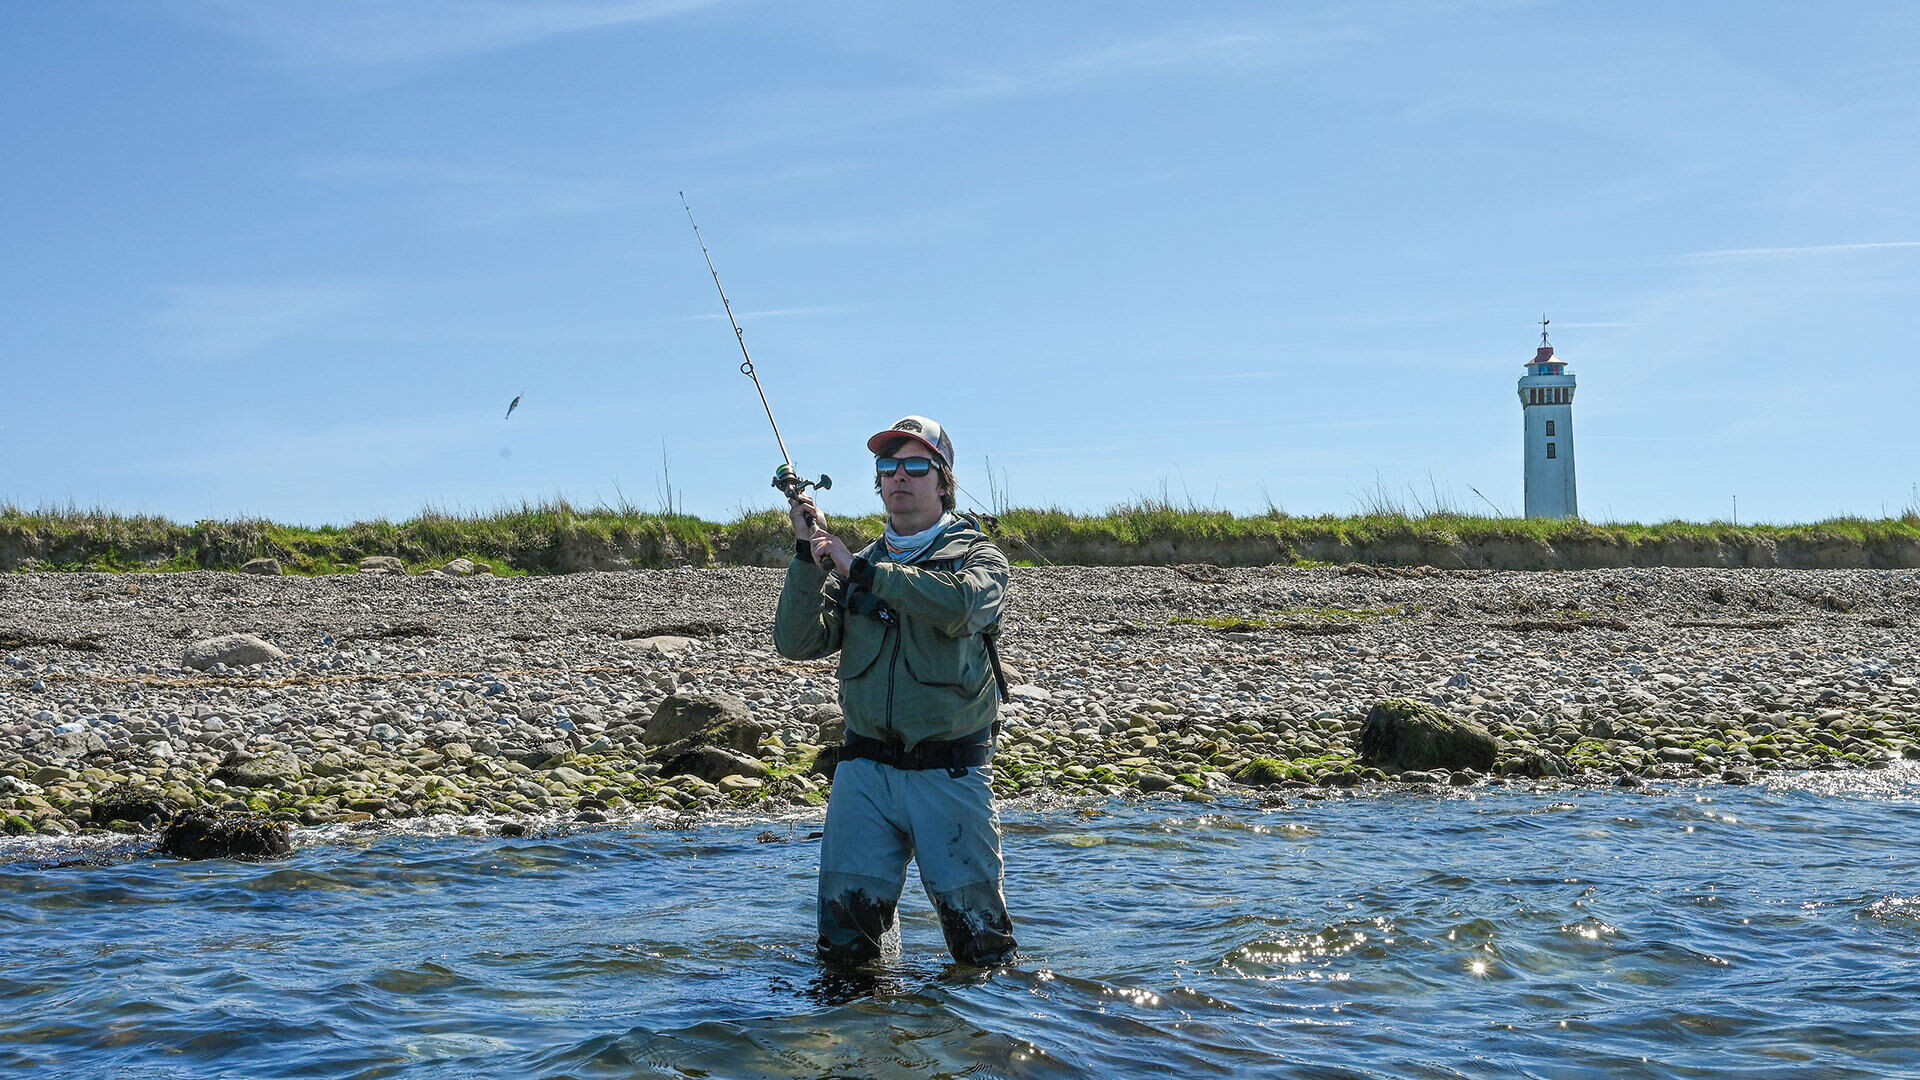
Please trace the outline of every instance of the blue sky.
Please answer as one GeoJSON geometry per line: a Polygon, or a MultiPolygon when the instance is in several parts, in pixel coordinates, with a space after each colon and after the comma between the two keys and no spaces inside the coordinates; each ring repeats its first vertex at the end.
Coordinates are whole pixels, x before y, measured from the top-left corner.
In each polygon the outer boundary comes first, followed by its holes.
{"type": "Polygon", "coordinates": [[[1593,520],[1716,519],[1791,521],[1902,511],[1920,479],[1912,337],[1920,300],[1920,8],[1913,4],[1432,2],[1224,3],[780,3],[743,0],[62,0],[1,10],[0,381],[0,502],[320,524],[548,499],[661,505],[664,461],[684,509],[719,520],[778,500],[765,481],[779,458],[675,192],[691,199],[799,468],[842,478],[821,501],[830,514],[874,509],[863,437],[912,411],[947,423],[975,500],[1095,510],[1148,494],[1245,511],[1350,512],[1374,495],[1515,512],[1521,501],[1519,377],[1544,313],[1581,386],[1575,409],[1581,510],[1593,520]]]}

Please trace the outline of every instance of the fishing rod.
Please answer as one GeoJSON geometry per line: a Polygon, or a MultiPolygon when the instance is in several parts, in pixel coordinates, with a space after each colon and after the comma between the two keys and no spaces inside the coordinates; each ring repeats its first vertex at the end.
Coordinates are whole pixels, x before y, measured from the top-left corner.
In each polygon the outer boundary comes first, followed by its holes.
{"type": "Polygon", "coordinates": [[[767,397],[744,341],[744,334],[735,317],[708,250],[684,194],[680,192],[683,206],[707,264],[743,357],[739,370],[751,379],[757,391],[783,457],[783,464],[777,468],[771,485],[792,500],[798,499],[808,487],[826,490],[832,487],[831,477],[823,473],[818,480],[806,480],[795,469],[767,397]]]}

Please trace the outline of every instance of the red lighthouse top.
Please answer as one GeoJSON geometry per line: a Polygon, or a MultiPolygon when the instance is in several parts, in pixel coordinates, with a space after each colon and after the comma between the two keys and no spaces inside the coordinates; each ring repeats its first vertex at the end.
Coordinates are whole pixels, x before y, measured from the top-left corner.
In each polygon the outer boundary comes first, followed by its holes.
{"type": "Polygon", "coordinates": [[[1548,339],[1547,327],[1551,322],[1543,315],[1541,322],[1542,327],[1541,342],[1533,359],[1528,362],[1528,375],[1561,375],[1565,373],[1565,362],[1558,358],[1548,339]]]}

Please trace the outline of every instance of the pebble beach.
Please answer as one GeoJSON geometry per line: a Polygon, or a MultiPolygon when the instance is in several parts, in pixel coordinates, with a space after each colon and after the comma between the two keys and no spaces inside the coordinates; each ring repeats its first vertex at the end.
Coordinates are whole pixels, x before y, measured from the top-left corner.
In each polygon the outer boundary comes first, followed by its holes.
{"type": "MultiPolygon", "coordinates": [[[[0,816],[10,835],[149,832],[180,808],[242,806],[298,826],[440,822],[510,832],[580,823],[787,814],[823,804],[828,783],[815,758],[841,731],[831,661],[793,663],[774,653],[769,627],[783,571],[748,567],[633,571],[516,578],[375,572],[307,578],[224,573],[11,575],[0,579],[0,816]],[[692,700],[721,709],[734,741],[691,769],[667,760],[667,706],[692,700]],[[206,644],[251,634],[279,656],[209,661],[206,644]]],[[[1227,569],[1200,566],[1016,568],[1002,642],[1014,687],[995,764],[997,789],[1013,800],[1339,799],[1414,785],[1630,785],[1659,781],[1748,782],[1775,770],[1873,769],[1920,755],[1915,623],[1920,616],[1920,571],[1632,569],[1532,573],[1362,566],[1227,569]],[[1358,760],[1355,738],[1370,708],[1386,699],[1409,699],[1482,726],[1502,744],[1494,770],[1385,770],[1358,760]]]]}

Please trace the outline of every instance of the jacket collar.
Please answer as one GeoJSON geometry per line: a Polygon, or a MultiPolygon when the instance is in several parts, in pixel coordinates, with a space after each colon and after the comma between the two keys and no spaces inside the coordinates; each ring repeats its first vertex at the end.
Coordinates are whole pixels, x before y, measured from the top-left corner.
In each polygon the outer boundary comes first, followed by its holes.
{"type": "MultiPolygon", "coordinates": [[[[949,527],[934,543],[928,552],[916,562],[922,563],[963,557],[971,546],[984,535],[967,519],[962,517],[949,527]]],[[[883,536],[869,545],[860,555],[869,562],[890,561],[883,536]]]]}

